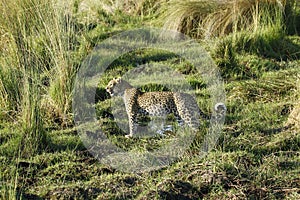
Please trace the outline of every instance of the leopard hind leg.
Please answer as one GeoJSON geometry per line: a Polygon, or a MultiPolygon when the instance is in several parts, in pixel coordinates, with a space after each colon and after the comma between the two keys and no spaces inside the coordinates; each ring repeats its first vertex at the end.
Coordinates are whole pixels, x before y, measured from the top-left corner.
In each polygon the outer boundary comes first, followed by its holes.
{"type": "Polygon", "coordinates": [[[191,128],[194,130],[196,130],[198,129],[200,125],[199,121],[201,114],[201,112],[195,100],[191,95],[182,93],[175,93],[174,95],[174,99],[176,106],[177,111],[180,118],[179,119],[179,124],[182,123],[186,124],[191,128]]]}

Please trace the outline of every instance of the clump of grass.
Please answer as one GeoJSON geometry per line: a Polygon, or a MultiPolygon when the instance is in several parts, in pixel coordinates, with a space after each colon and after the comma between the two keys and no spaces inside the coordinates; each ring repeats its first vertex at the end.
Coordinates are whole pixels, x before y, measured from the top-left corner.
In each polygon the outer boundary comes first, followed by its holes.
{"type": "Polygon", "coordinates": [[[279,1],[269,0],[260,1],[254,0],[249,1],[247,0],[241,0],[237,1],[233,0],[220,1],[216,0],[211,1],[205,0],[200,0],[196,1],[192,0],[185,1],[171,0],[162,5],[160,21],[162,21],[164,28],[176,30],[197,38],[221,36],[226,34],[243,30],[253,31],[254,32],[260,30],[262,26],[265,26],[276,21],[282,22],[285,4],[284,0],[279,1]]]}

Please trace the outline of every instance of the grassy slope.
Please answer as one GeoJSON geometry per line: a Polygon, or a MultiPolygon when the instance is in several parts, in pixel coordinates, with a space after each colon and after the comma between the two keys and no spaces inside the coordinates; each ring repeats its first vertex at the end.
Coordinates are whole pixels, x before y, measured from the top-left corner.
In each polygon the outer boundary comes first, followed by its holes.
{"type": "MultiPolygon", "coordinates": [[[[215,56],[216,61],[220,66],[226,85],[228,113],[224,130],[216,149],[207,156],[203,158],[197,155],[198,149],[197,144],[193,145],[190,151],[179,161],[167,168],[144,174],[133,174],[118,172],[108,166],[101,164],[87,152],[74,129],[61,130],[53,127],[47,129],[47,148],[41,153],[29,159],[20,159],[15,155],[21,137],[21,133],[18,127],[10,123],[0,124],[0,154],[1,199],[7,195],[12,198],[15,194],[4,194],[3,191],[17,191],[23,198],[100,199],[196,199],[200,198],[213,199],[243,199],[247,198],[258,199],[286,198],[295,199],[300,199],[299,158],[300,136],[297,130],[285,126],[285,122],[296,98],[296,82],[299,77],[300,63],[299,58],[285,61],[279,61],[270,56],[259,56],[252,52],[236,55],[232,70],[227,68],[229,60],[215,56]]],[[[136,144],[120,135],[110,133],[118,133],[111,119],[107,117],[109,99],[101,92],[110,78],[133,67],[136,62],[155,61],[160,60],[178,69],[184,69],[185,63],[181,63],[171,56],[165,61],[165,56],[161,56],[161,52],[151,51],[139,53],[137,58],[119,60],[99,84],[99,95],[105,96],[97,104],[100,122],[106,124],[105,128],[113,140],[124,146],[136,145],[147,146],[147,141],[138,141],[143,144],[136,144]]],[[[91,44],[98,40],[110,36],[96,27],[89,34],[87,38],[91,44]]],[[[117,31],[134,26],[135,21],[127,20],[123,15],[123,23],[111,28],[108,32],[117,31]]],[[[205,96],[205,91],[200,88],[196,91],[201,108],[208,112],[205,102],[201,101],[201,96],[205,96]]],[[[296,47],[300,47],[300,36],[285,38],[291,40],[296,47]]],[[[197,85],[197,80],[192,74],[188,74],[186,78],[197,85]]],[[[154,140],[155,146],[160,141],[154,140]]]]}

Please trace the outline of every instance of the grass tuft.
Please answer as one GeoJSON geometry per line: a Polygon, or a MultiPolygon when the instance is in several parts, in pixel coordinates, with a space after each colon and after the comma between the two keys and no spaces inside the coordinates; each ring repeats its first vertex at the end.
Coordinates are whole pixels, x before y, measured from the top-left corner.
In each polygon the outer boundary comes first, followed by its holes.
{"type": "Polygon", "coordinates": [[[160,20],[164,28],[179,31],[197,38],[208,38],[226,35],[227,34],[244,30],[254,32],[259,31],[264,26],[271,25],[274,23],[282,23],[284,10],[286,4],[284,0],[277,1],[273,0],[255,1],[257,0],[237,0],[239,1],[231,0],[221,1],[215,0],[211,1],[203,0],[189,0],[187,1],[171,0],[163,4],[161,10],[162,14],[160,20]]]}

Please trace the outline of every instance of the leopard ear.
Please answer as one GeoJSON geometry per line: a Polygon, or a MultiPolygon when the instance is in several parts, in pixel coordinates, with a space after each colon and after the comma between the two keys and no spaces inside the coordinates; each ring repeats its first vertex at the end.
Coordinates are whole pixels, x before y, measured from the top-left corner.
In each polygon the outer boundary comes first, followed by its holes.
{"type": "Polygon", "coordinates": [[[119,84],[121,81],[121,77],[119,77],[115,79],[119,84]]]}

